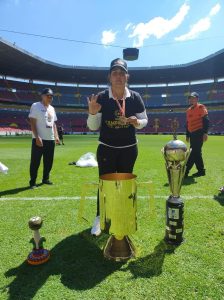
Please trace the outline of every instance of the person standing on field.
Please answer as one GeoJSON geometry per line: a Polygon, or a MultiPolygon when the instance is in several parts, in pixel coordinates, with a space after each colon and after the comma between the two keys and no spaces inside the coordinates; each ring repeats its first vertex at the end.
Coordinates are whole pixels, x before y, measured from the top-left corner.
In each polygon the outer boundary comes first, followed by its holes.
{"type": "MultiPolygon", "coordinates": [[[[136,134],[136,129],[141,129],[147,125],[148,120],[144,104],[142,98],[138,93],[127,88],[128,77],[129,78],[127,65],[125,61],[119,58],[112,60],[110,67],[109,76],[110,87],[97,95],[91,95],[88,99],[89,113],[87,123],[88,127],[92,130],[96,130],[100,129],[99,144],[97,151],[97,158],[99,170],[99,176],[110,173],[132,173],[138,153],[136,134]]],[[[101,233],[100,225],[99,210],[99,196],[98,194],[97,209],[97,215],[90,233],[97,236],[101,233]]]]}
{"type": "Polygon", "coordinates": [[[191,176],[195,177],[206,176],[202,154],[202,148],[203,144],[208,138],[208,133],[209,123],[208,112],[205,106],[199,103],[199,96],[197,92],[192,92],[188,98],[190,106],[186,112],[186,141],[190,143],[191,152],[188,160],[186,166],[185,178],[187,178],[192,167],[195,163],[197,170],[198,171],[191,176]]]}
{"type": "Polygon", "coordinates": [[[60,146],[60,144],[65,145],[64,142],[63,138],[64,130],[63,126],[61,125],[57,127],[58,134],[60,142],[59,144],[60,146]]]}
{"type": "Polygon", "coordinates": [[[42,184],[52,185],[53,183],[49,180],[50,172],[52,168],[54,155],[55,143],[59,143],[57,128],[55,122],[57,119],[56,114],[54,108],[51,104],[53,99],[53,91],[49,88],[45,88],[41,94],[41,101],[32,104],[29,115],[32,133],[32,146],[31,150],[30,173],[30,179],[29,183],[31,189],[37,188],[36,183],[37,175],[41,160],[43,155],[43,169],[42,184]]]}

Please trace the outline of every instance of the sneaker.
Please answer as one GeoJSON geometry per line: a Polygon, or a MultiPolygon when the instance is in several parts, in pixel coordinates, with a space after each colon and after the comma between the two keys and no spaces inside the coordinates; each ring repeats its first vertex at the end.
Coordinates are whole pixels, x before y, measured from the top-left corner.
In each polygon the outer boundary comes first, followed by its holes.
{"type": "Polygon", "coordinates": [[[224,194],[224,186],[223,186],[219,188],[219,192],[223,194],[224,194]]]}
{"type": "Polygon", "coordinates": [[[91,229],[91,234],[97,236],[99,236],[101,234],[100,223],[100,216],[97,216],[94,221],[93,226],[91,229]]]}
{"type": "Polygon", "coordinates": [[[37,188],[39,187],[35,184],[36,185],[30,185],[30,189],[32,189],[32,190],[37,188]]]}
{"type": "Polygon", "coordinates": [[[53,184],[54,183],[49,180],[42,180],[42,184],[53,185],[53,184]]]}
{"type": "Polygon", "coordinates": [[[199,177],[207,175],[205,174],[205,170],[201,171],[199,171],[191,175],[194,177],[199,177]]]}

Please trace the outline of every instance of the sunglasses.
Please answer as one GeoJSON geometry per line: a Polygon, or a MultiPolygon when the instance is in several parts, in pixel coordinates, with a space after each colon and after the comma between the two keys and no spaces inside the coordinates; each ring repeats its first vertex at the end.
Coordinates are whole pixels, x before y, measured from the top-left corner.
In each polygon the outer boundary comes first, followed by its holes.
{"type": "Polygon", "coordinates": [[[45,95],[49,98],[53,98],[53,95],[45,95]]]}

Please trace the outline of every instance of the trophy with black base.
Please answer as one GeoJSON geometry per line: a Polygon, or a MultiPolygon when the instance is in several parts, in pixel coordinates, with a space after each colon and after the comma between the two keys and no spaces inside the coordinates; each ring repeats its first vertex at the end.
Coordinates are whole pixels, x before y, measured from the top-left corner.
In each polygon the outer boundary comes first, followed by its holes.
{"type": "Polygon", "coordinates": [[[174,136],[174,140],[168,142],[162,150],[166,163],[166,167],[169,183],[171,194],[166,202],[166,227],[165,240],[168,244],[175,245],[180,245],[183,241],[184,219],[184,205],[183,200],[180,196],[181,185],[185,173],[187,160],[190,154],[191,150],[188,150],[186,145],[181,141],[176,139],[175,140],[176,136],[174,136]]]}
{"type": "Polygon", "coordinates": [[[32,265],[39,265],[44,263],[48,261],[50,257],[50,252],[46,249],[43,248],[43,242],[47,240],[45,238],[40,236],[39,230],[42,226],[43,222],[41,217],[36,216],[31,218],[28,223],[30,229],[34,231],[34,235],[32,239],[30,241],[33,245],[33,249],[31,253],[29,253],[27,260],[28,263],[32,265]]]}

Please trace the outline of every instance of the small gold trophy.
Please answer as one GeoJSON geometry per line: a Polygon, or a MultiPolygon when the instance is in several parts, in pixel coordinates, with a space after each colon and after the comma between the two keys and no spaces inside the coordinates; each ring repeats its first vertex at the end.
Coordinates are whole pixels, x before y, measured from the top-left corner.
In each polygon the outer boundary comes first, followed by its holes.
{"type": "Polygon", "coordinates": [[[137,219],[136,215],[137,207],[137,194],[136,175],[129,173],[112,173],[100,176],[99,188],[100,210],[100,221],[101,229],[105,232],[111,234],[104,248],[104,256],[108,259],[116,261],[125,261],[135,256],[135,248],[128,235],[135,233],[137,229],[137,219]]]}
{"type": "Polygon", "coordinates": [[[33,249],[31,253],[28,255],[27,262],[32,265],[39,265],[44,263],[48,261],[50,257],[50,252],[47,250],[43,248],[43,242],[47,240],[45,238],[40,236],[39,230],[42,226],[43,222],[41,217],[36,216],[31,218],[30,219],[28,223],[30,229],[34,231],[34,235],[32,239],[30,241],[33,245],[33,249]]]}
{"type": "Polygon", "coordinates": [[[176,139],[176,136],[174,136],[174,140],[168,142],[162,150],[165,159],[167,172],[171,194],[167,200],[166,205],[166,228],[165,241],[170,244],[175,245],[180,245],[183,241],[184,217],[184,205],[183,200],[180,196],[181,185],[185,173],[186,165],[188,158],[190,154],[191,150],[187,150],[187,146],[181,141],[176,139]]]}

